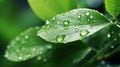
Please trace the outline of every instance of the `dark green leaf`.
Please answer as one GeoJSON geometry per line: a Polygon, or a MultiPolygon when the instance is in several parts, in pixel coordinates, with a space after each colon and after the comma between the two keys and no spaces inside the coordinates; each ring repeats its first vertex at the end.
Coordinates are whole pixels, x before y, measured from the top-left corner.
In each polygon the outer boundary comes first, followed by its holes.
{"type": "Polygon", "coordinates": [[[77,4],[76,6],[76,0],[63,0],[65,1],[61,0],[28,0],[30,5],[33,10],[41,19],[45,20],[50,19],[57,14],[65,12],[74,8],[76,8],[77,4]]]}
{"type": "Polygon", "coordinates": [[[105,0],[106,9],[113,17],[117,17],[120,13],[120,1],[118,0],[105,0]]]}
{"type": "Polygon", "coordinates": [[[56,16],[52,19],[48,21],[47,19],[46,24],[43,28],[42,27],[38,33],[39,36],[46,40],[50,42],[59,43],[65,43],[74,41],[79,40],[80,40],[93,34],[103,28],[111,24],[107,22],[109,21],[103,16],[103,15],[98,12],[94,10],[86,9],[82,8],[84,9],[76,9],[66,13],[61,14],[56,16]]]}
{"type": "Polygon", "coordinates": [[[47,42],[42,39],[36,35],[39,28],[40,27],[35,27],[37,28],[31,28],[21,34],[11,41],[9,45],[8,44],[7,49],[5,55],[6,58],[12,61],[23,61],[34,57],[38,55],[42,57],[42,55],[43,57],[45,53],[49,51],[49,50],[53,48],[53,44],[47,42]]]}

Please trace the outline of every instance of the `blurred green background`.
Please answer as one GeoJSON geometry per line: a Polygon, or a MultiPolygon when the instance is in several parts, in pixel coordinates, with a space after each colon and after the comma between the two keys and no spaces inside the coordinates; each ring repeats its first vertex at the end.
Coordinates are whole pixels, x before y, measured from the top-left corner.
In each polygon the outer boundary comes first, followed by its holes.
{"type": "MultiPolygon", "coordinates": [[[[5,58],[4,59],[4,54],[6,47],[12,39],[25,30],[31,27],[38,26],[40,26],[44,24],[44,21],[43,21],[34,14],[29,5],[27,1],[28,0],[0,0],[0,67],[22,67],[26,66],[33,67],[40,67],[39,61],[34,58],[23,62],[14,62],[10,61],[5,58]]],[[[79,8],[84,7],[94,9],[99,11],[105,14],[106,14],[105,7],[104,9],[104,5],[103,1],[105,0],[78,0],[78,6],[79,8]]],[[[112,63],[119,63],[119,58],[116,60],[115,60],[112,58],[110,58],[114,60],[110,61],[112,63]]],[[[117,55],[118,58],[120,55],[117,55]]]]}

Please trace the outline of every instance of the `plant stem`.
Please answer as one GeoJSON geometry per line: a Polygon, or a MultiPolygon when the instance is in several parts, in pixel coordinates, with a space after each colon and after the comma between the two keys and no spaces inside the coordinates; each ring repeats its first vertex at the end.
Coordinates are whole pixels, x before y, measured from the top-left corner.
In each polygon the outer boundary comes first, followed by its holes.
{"type": "Polygon", "coordinates": [[[91,59],[89,59],[91,60],[87,62],[82,66],[85,67],[95,62],[95,61],[99,61],[103,59],[104,58],[106,57],[103,56],[103,52],[111,46],[111,43],[114,41],[112,41],[108,43],[104,48],[97,52],[97,54],[91,59]]]}

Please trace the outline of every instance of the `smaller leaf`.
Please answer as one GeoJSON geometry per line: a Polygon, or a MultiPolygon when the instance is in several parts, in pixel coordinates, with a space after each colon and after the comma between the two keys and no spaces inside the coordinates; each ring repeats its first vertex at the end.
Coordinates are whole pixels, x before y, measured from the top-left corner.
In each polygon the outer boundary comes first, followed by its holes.
{"type": "Polygon", "coordinates": [[[120,1],[118,0],[105,0],[105,3],[106,9],[113,17],[117,17],[120,13],[120,1]]]}
{"type": "Polygon", "coordinates": [[[42,39],[36,35],[39,28],[40,27],[35,27],[37,28],[31,28],[21,34],[11,41],[9,45],[8,44],[7,49],[5,55],[6,58],[12,61],[24,61],[28,59],[30,59],[34,57],[39,55],[41,57],[47,54],[44,54],[49,51],[49,50],[53,48],[53,44],[47,42],[42,39]]]}

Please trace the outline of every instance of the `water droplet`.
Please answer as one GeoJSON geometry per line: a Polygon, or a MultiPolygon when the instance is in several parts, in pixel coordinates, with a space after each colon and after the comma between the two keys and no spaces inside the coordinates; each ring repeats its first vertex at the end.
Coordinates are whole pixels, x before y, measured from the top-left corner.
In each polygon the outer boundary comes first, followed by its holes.
{"type": "Polygon", "coordinates": [[[19,56],[18,59],[21,60],[22,58],[23,57],[19,56]]]}
{"type": "Polygon", "coordinates": [[[57,18],[53,17],[52,20],[55,21],[56,19],[57,18]]]}
{"type": "Polygon", "coordinates": [[[47,19],[46,22],[47,25],[50,23],[47,19]]]}
{"type": "Polygon", "coordinates": [[[88,12],[86,12],[86,16],[89,16],[91,14],[88,12]]]}
{"type": "Polygon", "coordinates": [[[40,60],[43,58],[40,56],[38,56],[37,59],[40,60]]]}
{"type": "Polygon", "coordinates": [[[79,23],[81,20],[81,15],[79,15],[77,17],[79,23]]]}
{"type": "Polygon", "coordinates": [[[46,62],[47,60],[48,59],[44,58],[43,61],[46,62]]]}
{"type": "Polygon", "coordinates": [[[81,30],[80,31],[80,36],[85,37],[88,35],[89,31],[85,29],[81,30]]]}
{"type": "Polygon", "coordinates": [[[115,46],[111,46],[112,50],[114,47],[115,46]]]}
{"type": "Polygon", "coordinates": [[[116,39],[115,37],[114,41],[118,40],[116,39]]]}
{"type": "Polygon", "coordinates": [[[19,41],[21,39],[18,37],[16,37],[16,41],[19,41]]]}
{"type": "Polygon", "coordinates": [[[106,62],[105,61],[101,61],[101,64],[105,64],[106,62]]]}
{"type": "Polygon", "coordinates": [[[110,38],[111,36],[112,35],[108,34],[107,37],[110,38]]]}
{"type": "Polygon", "coordinates": [[[63,43],[65,36],[66,35],[59,35],[56,37],[56,41],[59,43],[63,43]]]}
{"type": "Polygon", "coordinates": [[[75,32],[79,32],[79,28],[75,28],[75,32]]]}
{"type": "Polygon", "coordinates": [[[42,27],[44,31],[49,31],[50,27],[51,26],[47,25],[42,27]]]}
{"type": "Polygon", "coordinates": [[[47,49],[48,47],[49,49],[53,47],[51,45],[47,45],[47,49]]]}
{"type": "Polygon", "coordinates": [[[64,26],[68,26],[69,25],[69,21],[68,20],[64,20],[63,22],[64,26]]]}
{"type": "Polygon", "coordinates": [[[27,35],[26,34],[25,39],[28,39],[30,37],[27,35]]]}
{"type": "Polygon", "coordinates": [[[90,19],[93,19],[95,17],[91,16],[90,15],[90,19]]]}

